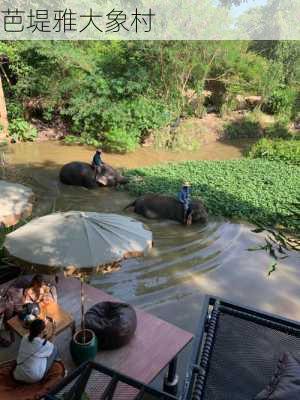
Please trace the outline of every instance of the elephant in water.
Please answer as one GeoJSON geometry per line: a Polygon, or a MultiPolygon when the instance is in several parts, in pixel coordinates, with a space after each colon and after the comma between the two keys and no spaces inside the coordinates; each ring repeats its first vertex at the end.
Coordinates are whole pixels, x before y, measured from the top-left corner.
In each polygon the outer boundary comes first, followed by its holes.
{"type": "Polygon", "coordinates": [[[181,223],[186,224],[197,223],[206,224],[208,220],[208,215],[206,209],[204,205],[201,201],[191,201],[191,213],[190,217],[186,222],[184,219],[184,210],[182,204],[175,198],[169,196],[157,195],[146,195],[141,197],[140,197],[130,204],[125,208],[134,207],[135,212],[142,215],[147,218],[156,219],[168,219],[178,221],[181,223]]]}
{"type": "Polygon", "coordinates": [[[116,170],[109,165],[105,163],[102,164],[102,170],[100,175],[95,176],[95,171],[90,164],[83,162],[79,162],[75,161],[67,164],[62,167],[60,173],[60,178],[61,182],[68,185],[81,186],[91,189],[100,186],[106,186],[111,187],[127,183],[128,179],[119,174],[116,170]]]}

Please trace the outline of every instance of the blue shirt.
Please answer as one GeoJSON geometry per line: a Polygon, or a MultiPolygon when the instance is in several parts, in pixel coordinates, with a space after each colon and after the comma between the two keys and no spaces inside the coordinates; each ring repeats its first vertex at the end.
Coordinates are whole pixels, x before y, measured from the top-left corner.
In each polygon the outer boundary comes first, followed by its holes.
{"type": "Polygon", "coordinates": [[[101,157],[99,153],[95,153],[94,157],[93,158],[93,164],[97,166],[100,166],[102,162],[101,157]]]}
{"type": "Polygon", "coordinates": [[[190,189],[188,187],[184,188],[186,187],[182,188],[180,192],[179,193],[178,198],[181,203],[187,205],[189,205],[190,201],[190,189]]]}

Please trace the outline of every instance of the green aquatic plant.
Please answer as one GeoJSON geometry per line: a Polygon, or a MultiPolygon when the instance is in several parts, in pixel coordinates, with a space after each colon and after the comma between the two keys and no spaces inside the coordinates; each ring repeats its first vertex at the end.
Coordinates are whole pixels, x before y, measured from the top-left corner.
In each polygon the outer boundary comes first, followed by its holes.
{"type": "Polygon", "coordinates": [[[287,219],[288,213],[287,206],[294,203],[300,195],[300,167],[280,162],[257,159],[245,159],[241,160],[219,161],[193,161],[175,164],[169,164],[131,170],[127,172],[130,182],[128,186],[129,191],[137,196],[147,193],[165,193],[176,195],[184,179],[190,181],[192,186],[192,197],[201,197],[210,213],[214,215],[221,215],[228,218],[233,218],[255,223],[259,222],[267,226],[286,225],[290,230],[295,227],[296,222],[293,218],[287,219]]]}
{"type": "Polygon", "coordinates": [[[256,159],[260,158],[275,161],[282,161],[296,165],[300,165],[300,140],[282,140],[280,139],[274,140],[263,138],[252,146],[248,154],[248,157],[256,159]]]}

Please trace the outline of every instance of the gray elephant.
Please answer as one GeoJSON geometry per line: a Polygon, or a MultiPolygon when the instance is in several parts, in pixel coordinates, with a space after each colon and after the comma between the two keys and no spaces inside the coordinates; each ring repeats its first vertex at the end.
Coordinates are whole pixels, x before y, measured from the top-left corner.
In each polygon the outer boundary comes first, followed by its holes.
{"type": "Polygon", "coordinates": [[[81,186],[91,189],[100,186],[106,186],[111,187],[127,183],[128,179],[122,176],[122,175],[109,165],[105,163],[102,164],[101,174],[97,174],[96,177],[95,171],[90,164],[83,162],[79,162],[75,161],[67,164],[62,167],[60,173],[60,178],[61,182],[68,185],[81,186]]]}
{"type": "Polygon", "coordinates": [[[206,224],[208,220],[208,215],[206,209],[204,205],[201,201],[192,201],[191,205],[191,209],[190,218],[185,220],[184,215],[184,210],[182,204],[175,198],[169,196],[159,195],[147,195],[140,197],[130,204],[125,208],[134,207],[135,212],[142,215],[147,218],[154,219],[168,219],[178,221],[183,224],[189,224],[199,222],[197,223],[206,224]]]}

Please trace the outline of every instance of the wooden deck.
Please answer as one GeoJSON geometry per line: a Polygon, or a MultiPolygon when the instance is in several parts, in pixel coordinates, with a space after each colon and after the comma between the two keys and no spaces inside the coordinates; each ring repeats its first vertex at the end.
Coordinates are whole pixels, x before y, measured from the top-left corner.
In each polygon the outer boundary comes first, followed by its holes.
{"type": "MultiPolygon", "coordinates": [[[[100,351],[97,355],[96,361],[104,365],[135,379],[145,383],[150,383],[193,338],[192,334],[154,316],[142,310],[135,308],[137,315],[137,329],[134,337],[129,344],[120,349],[114,350],[100,351]]],[[[72,314],[78,327],[80,320],[80,284],[78,280],[71,278],[67,278],[61,277],[57,286],[59,304],[68,312],[72,314]]],[[[69,350],[69,345],[71,337],[70,330],[67,330],[58,335],[55,340],[60,352],[62,358],[65,363],[68,370],[74,369],[74,365],[71,358],[69,350]]],[[[119,301],[101,290],[85,284],[85,293],[86,297],[85,308],[86,310],[93,305],[102,301],[119,301]]]]}

